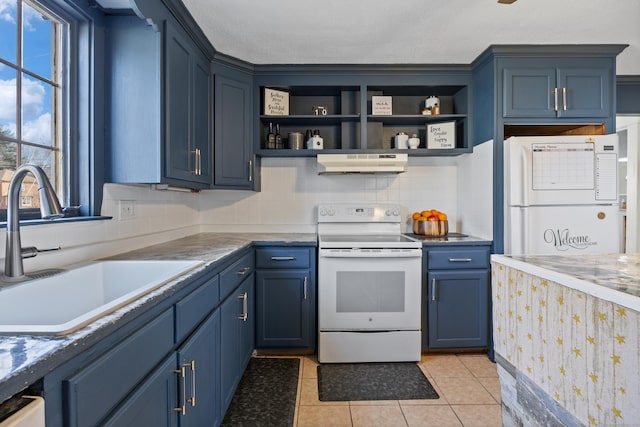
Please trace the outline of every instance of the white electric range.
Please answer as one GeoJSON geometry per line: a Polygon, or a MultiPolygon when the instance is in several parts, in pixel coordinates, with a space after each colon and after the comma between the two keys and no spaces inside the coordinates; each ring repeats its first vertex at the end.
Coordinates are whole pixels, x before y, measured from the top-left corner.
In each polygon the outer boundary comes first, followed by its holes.
{"type": "Polygon", "coordinates": [[[360,203],[337,203],[318,206],[318,238],[319,246],[318,279],[319,343],[318,359],[320,363],[386,362],[394,361],[419,361],[421,353],[421,273],[422,243],[401,233],[402,221],[399,206],[394,204],[360,203]]]}

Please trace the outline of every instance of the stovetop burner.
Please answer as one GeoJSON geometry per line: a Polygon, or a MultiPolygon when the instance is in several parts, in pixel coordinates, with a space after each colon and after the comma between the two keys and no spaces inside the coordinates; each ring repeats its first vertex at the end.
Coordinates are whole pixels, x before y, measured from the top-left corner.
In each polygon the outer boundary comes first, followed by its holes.
{"type": "Polygon", "coordinates": [[[410,233],[406,233],[406,237],[407,236],[420,241],[456,241],[463,240],[469,236],[461,233],[452,232],[442,236],[435,236],[421,235],[410,233]]]}

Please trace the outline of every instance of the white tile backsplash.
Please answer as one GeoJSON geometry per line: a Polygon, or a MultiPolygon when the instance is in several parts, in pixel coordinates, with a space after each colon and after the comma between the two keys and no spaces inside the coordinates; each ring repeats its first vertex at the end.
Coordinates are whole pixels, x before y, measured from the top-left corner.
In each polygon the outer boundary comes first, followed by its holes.
{"type": "Polygon", "coordinates": [[[201,225],[206,229],[220,229],[223,225],[225,230],[242,231],[248,226],[261,228],[266,231],[275,226],[290,227],[287,231],[315,231],[316,217],[315,208],[319,203],[362,201],[401,204],[402,215],[406,218],[415,210],[440,209],[449,215],[451,224],[457,224],[457,167],[453,161],[436,161],[426,158],[411,158],[408,171],[400,174],[368,174],[318,175],[315,158],[263,158],[261,171],[262,191],[247,197],[245,192],[212,191],[202,192],[200,200],[201,225]]]}

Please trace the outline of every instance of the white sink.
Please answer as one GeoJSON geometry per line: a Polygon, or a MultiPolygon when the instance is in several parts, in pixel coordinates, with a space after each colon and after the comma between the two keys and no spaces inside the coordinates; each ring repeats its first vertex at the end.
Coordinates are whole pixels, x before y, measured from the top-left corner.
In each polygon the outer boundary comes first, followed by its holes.
{"type": "Polygon", "coordinates": [[[75,331],[167,283],[177,277],[204,263],[200,261],[114,261],[97,262],[68,270],[54,276],[30,281],[0,289],[0,334],[9,335],[25,334],[44,335],[65,335],[75,331]]]}

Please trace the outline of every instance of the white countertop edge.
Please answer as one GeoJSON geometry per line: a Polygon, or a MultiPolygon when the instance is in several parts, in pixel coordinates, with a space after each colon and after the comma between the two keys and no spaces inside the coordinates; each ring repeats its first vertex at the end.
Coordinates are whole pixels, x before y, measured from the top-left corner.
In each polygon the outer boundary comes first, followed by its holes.
{"type": "Polygon", "coordinates": [[[495,262],[557,283],[607,301],[620,305],[638,312],[640,312],[640,298],[618,291],[566,274],[555,271],[529,263],[514,259],[507,256],[496,254],[491,255],[491,262],[495,262]]]}

